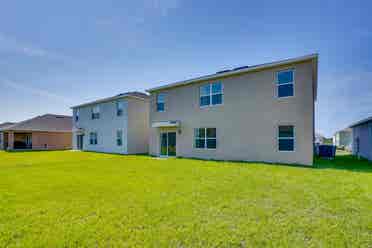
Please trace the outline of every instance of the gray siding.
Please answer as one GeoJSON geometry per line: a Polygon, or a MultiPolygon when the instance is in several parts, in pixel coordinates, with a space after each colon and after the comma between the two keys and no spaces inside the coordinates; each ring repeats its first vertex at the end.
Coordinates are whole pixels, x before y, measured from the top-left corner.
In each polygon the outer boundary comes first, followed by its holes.
{"type": "Polygon", "coordinates": [[[372,160],[372,122],[369,122],[364,124],[353,127],[353,154],[356,155],[360,156],[367,159],[372,160]],[[359,146],[357,141],[357,140],[359,140],[359,146]]]}
{"type": "MultiPolygon", "coordinates": [[[[83,150],[90,151],[113,153],[128,154],[127,145],[128,128],[127,130],[128,123],[128,107],[127,101],[123,101],[125,102],[124,112],[122,116],[116,116],[116,101],[110,101],[112,102],[99,103],[100,111],[100,119],[91,119],[91,110],[94,105],[79,108],[79,118],[78,122],[75,122],[76,110],[75,108],[73,112],[74,118],[74,127],[84,129],[84,145],[83,150]],[[117,146],[116,139],[116,133],[119,129],[123,130],[123,146],[117,146]],[[97,132],[98,136],[98,145],[90,145],[89,140],[90,136],[90,132],[97,132]]],[[[77,149],[77,141],[76,132],[74,132],[73,139],[73,145],[74,149],[77,149]]]]}

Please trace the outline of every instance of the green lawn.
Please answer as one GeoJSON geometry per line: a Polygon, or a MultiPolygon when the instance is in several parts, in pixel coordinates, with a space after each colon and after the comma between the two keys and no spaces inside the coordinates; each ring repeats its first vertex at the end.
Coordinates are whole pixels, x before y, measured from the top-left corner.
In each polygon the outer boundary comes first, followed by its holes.
{"type": "Polygon", "coordinates": [[[0,247],[69,247],[73,246],[98,247],[124,246],[151,247],[263,247],[372,247],[372,163],[357,160],[348,155],[338,156],[335,161],[316,160],[317,168],[309,168],[249,163],[236,163],[175,159],[162,160],[143,156],[125,156],[65,151],[55,152],[0,153],[0,247]]]}

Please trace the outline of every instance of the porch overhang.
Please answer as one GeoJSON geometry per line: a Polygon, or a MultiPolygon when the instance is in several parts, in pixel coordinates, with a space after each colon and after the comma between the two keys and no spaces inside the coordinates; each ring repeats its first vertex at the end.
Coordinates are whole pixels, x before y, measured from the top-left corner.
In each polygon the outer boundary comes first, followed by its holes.
{"type": "Polygon", "coordinates": [[[152,125],[153,128],[174,127],[179,127],[180,125],[180,121],[160,121],[156,122],[153,122],[152,125]]]}
{"type": "Polygon", "coordinates": [[[85,131],[83,128],[73,128],[73,132],[77,135],[84,135],[85,131]]]}

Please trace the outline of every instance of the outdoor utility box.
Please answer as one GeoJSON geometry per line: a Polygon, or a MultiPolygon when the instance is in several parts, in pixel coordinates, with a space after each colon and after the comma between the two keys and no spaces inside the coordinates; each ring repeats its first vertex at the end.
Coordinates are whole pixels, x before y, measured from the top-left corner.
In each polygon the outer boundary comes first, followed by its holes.
{"type": "Polygon", "coordinates": [[[317,155],[323,158],[334,159],[336,154],[336,146],[330,145],[319,145],[317,150],[318,152],[318,154],[317,155]]]}

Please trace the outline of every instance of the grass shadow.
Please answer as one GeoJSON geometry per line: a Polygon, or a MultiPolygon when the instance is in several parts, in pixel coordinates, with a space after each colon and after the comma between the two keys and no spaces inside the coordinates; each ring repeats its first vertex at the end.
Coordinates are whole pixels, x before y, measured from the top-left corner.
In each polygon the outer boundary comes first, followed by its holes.
{"type": "Polygon", "coordinates": [[[345,170],[357,172],[361,172],[372,173],[372,162],[369,161],[365,159],[359,159],[355,156],[348,154],[346,155],[337,155],[335,159],[334,160],[330,160],[317,157],[315,157],[314,162],[314,167],[318,169],[332,169],[345,170]]]}

